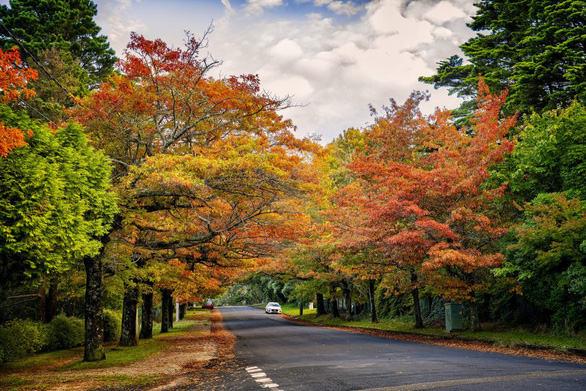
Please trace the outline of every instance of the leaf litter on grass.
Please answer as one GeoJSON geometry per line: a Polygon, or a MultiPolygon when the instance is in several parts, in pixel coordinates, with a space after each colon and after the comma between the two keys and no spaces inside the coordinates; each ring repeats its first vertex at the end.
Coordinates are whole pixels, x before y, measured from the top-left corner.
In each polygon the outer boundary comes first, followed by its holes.
{"type": "Polygon", "coordinates": [[[149,383],[149,390],[153,382],[162,385],[198,368],[204,368],[208,362],[215,360],[225,344],[213,329],[215,322],[210,325],[208,317],[221,319],[219,312],[215,309],[211,314],[199,315],[190,315],[189,319],[194,321],[194,326],[186,332],[175,334],[171,333],[157,338],[164,340],[166,345],[165,349],[144,359],[122,365],[105,368],[76,370],[62,369],[76,361],[80,361],[83,355],[83,351],[78,349],[66,359],[52,362],[48,365],[41,364],[26,368],[4,371],[1,377],[10,378],[10,382],[0,383],[0,389],[39,390],[94,390],[106,387],[106,389],[140,389],[149,383]]]}

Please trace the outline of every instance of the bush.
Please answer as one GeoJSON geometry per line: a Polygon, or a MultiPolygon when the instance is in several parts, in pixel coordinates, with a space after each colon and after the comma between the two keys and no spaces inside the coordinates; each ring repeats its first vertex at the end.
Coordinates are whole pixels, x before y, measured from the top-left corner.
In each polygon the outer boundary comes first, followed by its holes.
{"type": "Polygon", "coordinates": [[[115,311],[108,309],[104,309],[104,342],[110,342],[119,340],[121,331],[121,315],[115,311]]]}
{"type": "Polygon", "coordinates": [[[50,351],[62,349],[67,349],[78,346],[83,345],[84,341],[84,322],[80,319],[61,314],[52,319],[50,323],[47,326],[47,343],[46,348],[50,351]]]}
{"type": "Polygon", "coordinates": [[[41,350],[46,345],[46,332],[45,328],[42,324],[29,320],[17,319],[0,326],[0,362],[4,362],[11,361],[29,355],[33,354],[41,350]]]}

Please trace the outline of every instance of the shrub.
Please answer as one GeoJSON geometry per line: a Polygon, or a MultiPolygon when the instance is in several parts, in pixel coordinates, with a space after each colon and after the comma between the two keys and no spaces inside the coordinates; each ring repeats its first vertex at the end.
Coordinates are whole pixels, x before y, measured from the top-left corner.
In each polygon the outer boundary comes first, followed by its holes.
{"type": "Polygon", "coordinates": [[[80,319],[61,314],[52,319],[51,321],[47,326],[47,343],[46,347],[49,351],[62,349],[66,349],[82,345],[84,342],[84,322],[80,319]]]}
{"type": "Polygon", "coordinates": [[[45,328],[42,324],[29,320],[17,319],[0,326],[0,362],[4,362],[11,361],[29,355],[36,353],[42,349],[46,342],[46,332],[45,328]]]}
{"type": "Polygon", "coordinates": [[[104,309],[104,342],[110,342],[119,340],[121,331],[121,315],[115,311],[108,309],[104,309]]]}

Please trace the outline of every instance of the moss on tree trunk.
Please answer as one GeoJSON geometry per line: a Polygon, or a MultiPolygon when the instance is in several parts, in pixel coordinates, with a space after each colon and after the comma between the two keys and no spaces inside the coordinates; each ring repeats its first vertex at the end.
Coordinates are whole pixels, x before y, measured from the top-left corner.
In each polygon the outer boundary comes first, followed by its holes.
{"type": "Polygon", "coordinates": [[[121,346],[134,346],[138,345],[137,315],[138,305],[139,288],[135,283],[132,286],[126,286],[123,301],[123,310],[121,326],[121,336],[118,345],[121,346]]]}
{"type": "Polygon", "coordinates": [[[104,331],[103,320],[103,292],[104,290],[102,268],[102,253],[95,257],[86,257],[84,260],[86,275],[85,316],[85,328],[84,361],[97,361],[105,359],[105,352],[103,346],[104,331]]]}

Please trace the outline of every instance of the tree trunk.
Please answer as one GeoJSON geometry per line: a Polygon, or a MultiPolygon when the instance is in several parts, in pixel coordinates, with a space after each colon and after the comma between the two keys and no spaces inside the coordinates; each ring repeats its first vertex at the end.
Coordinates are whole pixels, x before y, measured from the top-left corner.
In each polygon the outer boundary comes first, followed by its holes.
{"type": "Polygon", "coordinates": [[[179,315],[179,319],[181,320],[184,319],[186,312],[187,308],[187,304],[185,303],[183,304],[181,304],[179,309],[180,309],[179,315]]]}
{"type": "Polygon", "coordinates": [[[103,282],[102,261],[103,249],[102,252],[95,257],[85,257],[84,263],[86,274],[85,315],[85,340],[84,361],[97,361],[105,359],[105,352],[103,346],[104,333],[103,318],[103,295],[104,287],[103,282]]]}
{"type": "Polygon", "coordinates": [[[354,314],[353,315],[352,306],[352,298],[350,286],[345,280],[342,286],[342,291],[343,289],[346,305],[346,320],[351,320],[354,314]]]}
{"type": "Polygon", "coordinates": [[[338,306],[338,302],[336,298],[334,296],[336,292],[336,286],[331,284],[330,289],[330,303],[331,303],[330,307],[330,311],[331,315],[335,318],[340,318],[340,315],[338,306]]]}
{"type": "Polygon", "coordinates": [[[145,293],[142,295],[143,301],[142,308],[142,312],[141,329],[139,339],[153,339],[153,294],[151,291],[150,293],[145,293]]]}
{"type": "Polygon", "coordinates": [[[369,299],[371,311],[371,323],[378,323],[378,318],[376,310],[375,297],[375,280],[370,279],[372,280],[369,280],[369,299]]]}
{"type": "Polygon", "coordinates": [[[414,303],[415,328],[423,328],[424,326],[422,318],[420,305],[419,298],[419,291],[417,285],[417,281],[418,277],[416,273],[411,272],[411,282],[414,287],[411,292],[414,303]]]}
{"type": "Polygon", "coordinates": [[[413,298],[414,304],[415,329],[416,328],[423,328],[424,326],[422,318],[420,305],[419,300],[419,293],[418,288],[414,288],[411,292],[413,298]]]}
{"type": "Polygon", "coordinates": [[[41,281],[38,291],[38,321],[43,324],[48,323],[47,320],[46,308],[47,306],[46,301],[47,303],[47,297],[45,285],[43,281],[41,281]]]}
{"type": "Polygon", "coordinates": [[[324,299],[323,294],[317,292],[316,296],[317,316],[324,315],[326,314],[326,312],[324,304],[324,299]]]}
{"type": "Polygon", "coordinates": [[[168,306],[169,327],[169,328],[173,328],[174,319],[175,309],[175,304],[172,297],[172,291],[170,291],[168,298],[169,303],[168,306]]]}
{"type": "Polygon", "coordinates": [[[162,317],[161,322],[161,333],[167,333],[170,327],[169,322],[169,298],[171,295],[171,291],[167,289],[161,289],[162,297],[161,301],[162,303],[161,314],[162,317]]]}
{"type": "Polygon", "coordinates": [[[47,323],[51,321],[57,314],[57,298],[58,294],[59,280],[58,276],[53,276],[49,282],[49,287],[46,298],[45,303],[45,319],[47,323]]]}
{"type": "Polygon", "coordinates": [[[137,320],[138,302],[139,290],[138,285],[135,284],[131,287],[127,286],[124,293],[123,304],[123,311],[121,329],[121,334],[118,346],[134,346],[138,345],[137,320]]]}
{"type": "MultiPolygon", "coordinates": [[[[470,328],[472,332],[476,332],[476,331],[480,330],[480,323],[479,319],[478,306],[476,301],[472,300],[469,304],[470,312],[470,328]]],[[[474,296],[474,291],[473,294],[474,296]]]]}
{"type": "Polygon", "coordinates": [[[336,298],[330,300],[331,306],[331,310],[330,308],[331,314],[334,318],[340,318],[339,308],[338,307],[338,302],[336,298]]]}

